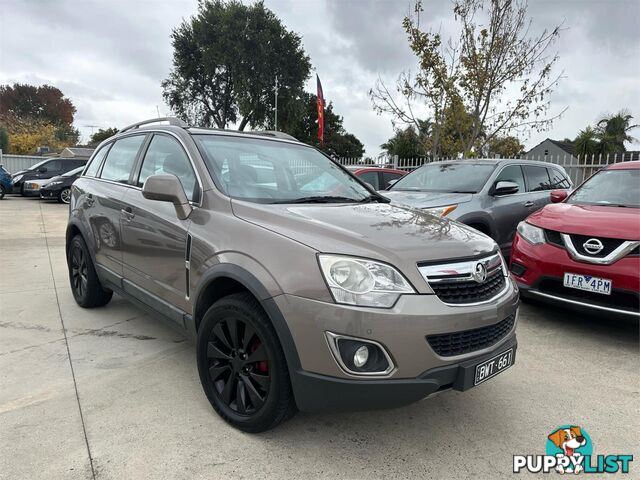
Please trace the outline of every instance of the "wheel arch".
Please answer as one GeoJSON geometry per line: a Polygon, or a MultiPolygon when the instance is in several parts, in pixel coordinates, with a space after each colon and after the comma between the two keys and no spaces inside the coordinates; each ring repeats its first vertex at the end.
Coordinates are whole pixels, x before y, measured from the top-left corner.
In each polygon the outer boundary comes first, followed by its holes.
{"type": "Polygon", "coordinates": [[[195,337],[204,314],[214,302],[230,294],[246,291],[253,295],[262,307],[275,330],[286,358],[289,371],[291,375],[300,368],[300,360],[291,333],[284,317],[267,289],[254,274],[244,268],[237,265],[226,263],[221,263],[210,268],[202,277],[194,298],[192,319],[187,328],[195,337]]]}

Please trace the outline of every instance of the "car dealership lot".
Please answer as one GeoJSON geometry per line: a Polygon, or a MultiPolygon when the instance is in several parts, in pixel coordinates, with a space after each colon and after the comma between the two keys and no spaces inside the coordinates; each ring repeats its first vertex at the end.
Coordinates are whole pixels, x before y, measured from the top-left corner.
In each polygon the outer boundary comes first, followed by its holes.
{"type": "MultiPolygon", "coordinates": [[[[257,435],[243,434],[224,423],[211,408],[199,384],[194,346],[178,333],[119,298],[101,309],[83,310],[74,303],[68,284],[64,248],[67,206],[8,195],[0,206],[0,478],[225,478],[391,478],[486,478],[511,477],[513,454],[543,454],[547,434],[560,425],[577,424],[588,430],[594,444],[594,453],[629,453],[638,456],[640,361],[637,324],[575,314],[547,306],[526,304],[521,307],[516,365],[486,384],[464,393],[449,392],[402,409],[364,413],[300,414],[273,431],[257,435]]],[[[632,473],[640,467],[632,463],[632,473]]]]}

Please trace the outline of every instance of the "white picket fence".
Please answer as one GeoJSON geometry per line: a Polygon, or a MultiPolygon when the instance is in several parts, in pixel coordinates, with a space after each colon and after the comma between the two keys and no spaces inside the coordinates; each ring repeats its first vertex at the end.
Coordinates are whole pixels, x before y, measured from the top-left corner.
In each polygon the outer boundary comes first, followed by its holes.
{"type": "MultiPolygon", "coordinates": [[[[625,161],[640,160],[640,152],[622,152],[624,153],[577,156],[566,155],[556,156],[533,156],[521,155],[518,159],[532,160],[560,165],[564,168],[575,186],[580,184],[604,166],[625,161]]],[[[360,158],[338,158],[339,163],[346,166],[372,166],[392,168],[402,170],[411,171],[425,164],[440,161],[453,160],[449,158],[438,158],[424,157],[402,158],[390,156],[382,156],[367,162],[360,158]]]]}

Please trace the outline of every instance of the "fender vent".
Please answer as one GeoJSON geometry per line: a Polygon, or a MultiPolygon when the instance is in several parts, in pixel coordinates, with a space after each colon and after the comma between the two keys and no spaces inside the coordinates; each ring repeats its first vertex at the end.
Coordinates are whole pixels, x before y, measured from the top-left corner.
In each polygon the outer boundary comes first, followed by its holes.
{"type": "Polygon", "coordinates": [[[192,238],[191,234],[187,234],[186,244],[185,251],[185,281],[186,283],[185,288],[187,300],[190,295],[190,264],[191,258],[192,238]]]}

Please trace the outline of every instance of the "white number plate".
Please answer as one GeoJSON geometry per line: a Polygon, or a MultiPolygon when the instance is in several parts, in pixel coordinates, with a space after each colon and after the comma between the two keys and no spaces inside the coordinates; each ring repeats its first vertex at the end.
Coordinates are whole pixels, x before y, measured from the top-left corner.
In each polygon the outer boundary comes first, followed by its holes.
{"type": "Polygon", "coordinates": [[[612,281],[608,279],[605,279],[588,275],[569,273],[564,273],[564,281],[563,283],[565,287],[607,295],[611,295],[612,281]]]}
{"type": "Polygon", "coordinates": [[[504,370],[510,367],[513,363],[513,349],[508,350],[495,357],[476,366],[474,385],[477,385],[500,373],[504,370]]]}

